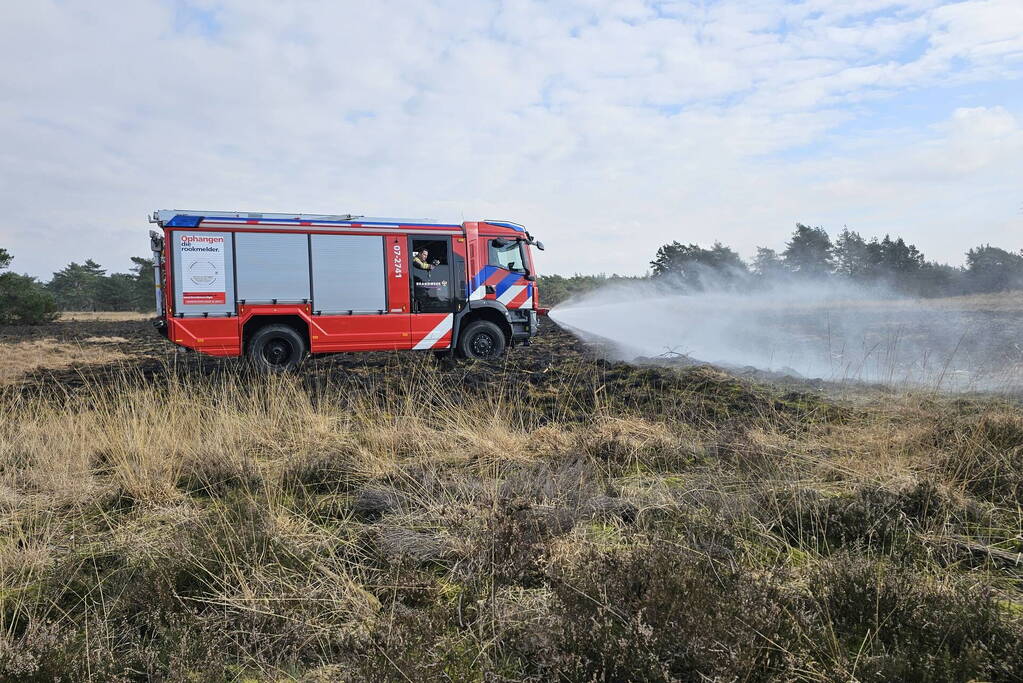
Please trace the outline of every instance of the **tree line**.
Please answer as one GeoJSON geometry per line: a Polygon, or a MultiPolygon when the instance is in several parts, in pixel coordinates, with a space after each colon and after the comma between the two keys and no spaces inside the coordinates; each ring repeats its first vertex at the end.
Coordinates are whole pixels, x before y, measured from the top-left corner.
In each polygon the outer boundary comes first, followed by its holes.
{"type": "MultiPolygon", "coordinates": [[[[737,252],[717,241],[709,249],[694,243],[685,244],[675,241],[659,247],[648,275],[635,277],[611,275],[540,276],[538,283],[544,305],[554,305],[566,299],[607,284],[640,280],[667,281],[685,291],[704,291],[710,289],[742,290],[785,281],[823,279],[881,286],[904,296],[937,297],[996,292],[1023,288],[1023,252],[1013,252],[986,244],[969,249],[962,267],[927,260],[921,250],[899,237],[867,238],[846,228],[833,239],[824,228],[798,224],[781,252],[760,246],[748,263],[737,252]]],[[[58,311],[142,311],[153,310],[153,260],[134,256],[128,273],[109,273],[91,258],[80,264],[73,262],[55,273],[47,283],[9,270],[13,256],[0,247],[0,323],[33,323],[55,318],[58,311]]]]}
{"type": "Polygon", "coordinates": [[[109,272],[90,258],[81,264],[73,262],[54,273],[48,282],[42,282],[33,277],[9,271],[13,257],[7,250],[0,248],[0,323],[32,324],[55,319],[59,311],[152,311],[155,303],[153,265],[151,258],[132,257],[132,266],[127,273],[109,272]]]}
{"type": "Polygon", "coordinates": [[[844,229],[833,239],[825,229],[799,223],[781,252],[760,246],[748,263],[735,250],[716,241],[709,249],[693,243],[672,242],[659,247],[647,276],[632,278],[610,275],[564,277],[555,275],[538,278],[542,301],[547,305],[554,305],[574,295],[584,293],[604,284],[633,279],[669,282],[683,291],[729,290],[740,291],[787,282],[833,280],[880,287],[897,294],[916,297],[938,297],[997,292],[1023,288],[1023,252],[1013,252],[986,244],[967,250],[964,266],[955,266],[928,260],[917,247],[896,236],[866,238],[856,231],[844,229]]]}

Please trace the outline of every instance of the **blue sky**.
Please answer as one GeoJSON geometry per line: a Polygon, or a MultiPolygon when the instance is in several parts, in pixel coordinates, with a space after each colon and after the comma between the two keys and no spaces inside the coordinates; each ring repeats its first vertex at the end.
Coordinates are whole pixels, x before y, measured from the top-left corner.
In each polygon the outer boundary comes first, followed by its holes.
{"type": "Polygon", "coordinates": [[[213,40],[217,39],[225,27],[220,18],[220,10],[215,6],[203,6],[191,3],[186,0],[174,0],[170,3],[174,11],[174,18],[172,30],[177,33],[194,33],[213,40]]]}
{"type": "Polygon", "coordinates": [[[796,221],[872,235],[898,231],[934,259],[961,263],[964,250],[985,241],[1018,250],[1023,243],[1023,3],[1018,0],[802,0],[663,1],[621,0],[395,1],[144,0],[98,3],[81,0],[37,0],[0,9],[0,202],[0,244],[15,255],[14,269],[44,277],[71,260],[95,259],[115,271],[146,250],[146,214],[159,207],[404,215],[447,219],[506,218],[525,223],[549,245],[539,265],[547,272],[642,272],[659,245],[671,240],[709,244],[718,239],[748,256],[759,246],[781,248],[796,221]]]}

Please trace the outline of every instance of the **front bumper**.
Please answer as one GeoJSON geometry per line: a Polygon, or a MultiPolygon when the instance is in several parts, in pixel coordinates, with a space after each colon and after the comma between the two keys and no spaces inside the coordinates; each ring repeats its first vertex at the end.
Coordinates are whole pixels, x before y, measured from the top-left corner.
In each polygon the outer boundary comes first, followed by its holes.
{"type": "Polygon", "coordinates": [[[537,311],[530,309],[514,309],[507,312],[512,331],[512,340],[519,341],[527,340],[538,333],[539,326],[538,321],[537,311]]]}

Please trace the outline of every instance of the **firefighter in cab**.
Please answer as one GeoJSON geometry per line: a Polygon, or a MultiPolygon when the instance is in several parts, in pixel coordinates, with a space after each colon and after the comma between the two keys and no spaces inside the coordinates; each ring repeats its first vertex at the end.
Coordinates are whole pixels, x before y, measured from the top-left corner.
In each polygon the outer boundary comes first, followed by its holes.
{"type": "Polygon", "coordinates": [[[416,253],[412,260],[413,265],[414,297],[419,311],[430,310],[439,293],[437,289],[439,283],[434,283],[432,279],[433,269],[441,264],[438,259],[429,260],[429,252],[425,248],[416,253]]]}
{"type": "Polygon", "coordinates": [[[439,260],[435,259],[431,261],[428,260],[429,254],[428,250],[424,249],[417,253],[413,259],[413,263],[414,267],[420,270],[427,271],[427,272],[433,269],[433,267],[439,265],[439,260]]]}

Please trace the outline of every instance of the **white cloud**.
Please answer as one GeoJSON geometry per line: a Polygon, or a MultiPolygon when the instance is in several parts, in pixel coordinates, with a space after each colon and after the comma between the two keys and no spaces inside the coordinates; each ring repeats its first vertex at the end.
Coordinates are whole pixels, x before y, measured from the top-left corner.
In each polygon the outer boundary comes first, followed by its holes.
{"type": "Polygon", "coordinates": [[[773,0],[720,3],[615,1],[399,2],[140,1],[117,4],[42,0],[5,7],[0,25],[0,202],[0,244],[15,252],[15,266],[43,276],[72,259],[94,258],[116,269],[145,249],[145,212],[175,206],[474,218],[497,216],[525,221],[550,247],[543,260],[546,271],[640,271],[663,240],[727,241],[748,254],[756,244],[779,245],[795,220],[874,231],[900,230],[932,256],[950,260],[979,240],[1017,248],[1020,160],[1019,100],[991,103],[991,87],[1023,74],[1023,6],[1015,0],[972,0],[950,4],[929,0],[811,0],[796,4],[773,0]],[[934,110],[898,125],[854,127],[904,92],[930,97],[934,110]],[[189,7],[211,12],[221,30],[213,32],[189,7]],[[961,90],[954,102],[940,97],[951,83],[961,90]],[[988,99],[970,101],[973,87],[988,99]]]}

